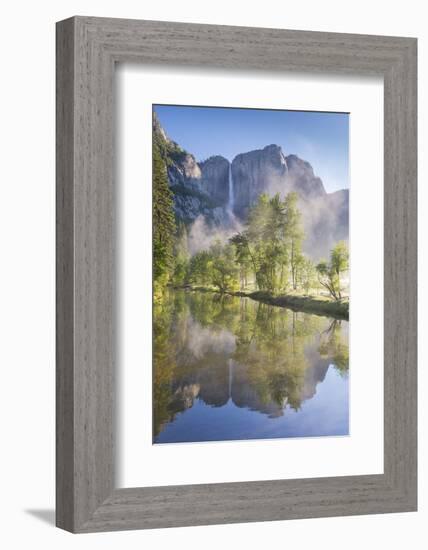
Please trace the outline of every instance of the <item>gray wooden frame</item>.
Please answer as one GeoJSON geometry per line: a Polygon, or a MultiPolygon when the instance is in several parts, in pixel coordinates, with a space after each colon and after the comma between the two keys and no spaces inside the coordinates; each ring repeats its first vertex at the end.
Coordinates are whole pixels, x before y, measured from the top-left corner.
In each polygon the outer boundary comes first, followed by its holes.
{"type": "Polygon", "coordinates": [[[416,167],[417,162],[416,110],[416,39],[409,38],[326,33],[82,17],[76,17],[57,23],[57,457],[57,526],[73,532],[149,528],[409,511],[416,510],[417,502],[416,241],[416,167]],[[384,218],[385,222],[384,321],[384,474],[375,475],[184,486],[115,489],[114,480],[115,263],[115,217],[113,101],[115,62],[211,67],[257,71],[300,71],[382,75],[384,80],[384,218]]]}

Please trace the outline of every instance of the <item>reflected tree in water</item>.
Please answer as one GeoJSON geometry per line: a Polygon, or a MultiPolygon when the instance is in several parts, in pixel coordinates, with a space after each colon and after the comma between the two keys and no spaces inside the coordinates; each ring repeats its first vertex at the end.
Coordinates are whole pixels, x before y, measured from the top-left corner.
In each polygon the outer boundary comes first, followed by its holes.
{"type": "Polygon", "coordinates": [[[321,357],[331,358],[332,363],[337,370],[342,376],[346,376],[348,374],[349,366],[349,355],[348,334],[342,330],[342,321],[336,320],[332,320],[329,327],[321,334],[320,341],[319,352],[321,357]]]}
{"type": "Polygon", "coordinates": [[[317,384],[323,380],[331,363],[344,375],[348,368],[347,333],[342,334],[342,324],[330,319],[255,302],[249,299],[209,293],[173,291],[162,303],[154,306],[153,430],[155,439],[167,424],[173,422],[177,415],[192,407],[197,399],[212,407],[222,407],[230,403],[237,407],[259,412],[273,418],[286,414],[287,409],[299,410],[303,402],[315,395],[317,384]]]}

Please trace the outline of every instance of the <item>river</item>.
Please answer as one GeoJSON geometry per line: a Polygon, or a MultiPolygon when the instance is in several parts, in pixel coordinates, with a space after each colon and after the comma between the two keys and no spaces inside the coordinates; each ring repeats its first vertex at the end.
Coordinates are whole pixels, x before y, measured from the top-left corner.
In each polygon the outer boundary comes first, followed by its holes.
{"type": "Polygon", "coordinates": [[[153,443],[166,443],[347,435],[349,431],[348,371],[349,367],[348,336],[348,322],[263,304],[250,299],[209,293],[179,290],[169,292],[162,302],[154,306],[153,425],[153,443]]]}

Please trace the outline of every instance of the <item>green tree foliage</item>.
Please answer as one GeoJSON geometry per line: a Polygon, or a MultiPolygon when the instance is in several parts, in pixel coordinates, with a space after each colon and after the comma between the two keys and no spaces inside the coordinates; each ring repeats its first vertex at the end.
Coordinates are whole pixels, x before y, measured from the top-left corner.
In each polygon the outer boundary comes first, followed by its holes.
{"type": "Polygon", "coordinates": [[[222,292],[239,290],[239,266],[236,261],[235,254],[235,248],[230,244],[223,245],[219,240],[211,246],[209,250],[203,250],[193,256],[189,262],[188,279],[191,284],[206,286],[213,286],[222,292]]]}
{"type": "Polygon", "coordinates": [[[303,256],[302,253],[302,244],[304,237],[301,214],[297,207],[298,197],[297,193],[293,192],[287,195],[284,202],[285,218],[286,222],[285,231],[286,238],[288,242],[290,253],[291,280],[293,289],[296,290],[298,285],[299,269],[302,265],[303,256]]]}
{"type": "Polygon", "coordinates": [[[177,227],[174,248],[173,252],[174,254],[174,269],[172,279],[173,285],[177,287],[183,286],[187,281],[190,254],[188,247],[188,237],[187,230],[183,222],[178,222],[177,227]]]}
{"type": "Polygon", "coordinates": [[[217,242],[208,250],[200,252],[191,259],[188,266],[188,282],[192,284],[214,286],[222,292],[246,288],[250,280],[253,280],[257,289],[273,294],[281,292],[302,290],[308,293],[319,286],[314,263],[302,253],[302,245],[304,237],[301,215],[297,205],[298,197],[296,193],[289,193],[282,201],[278,193],[271,198],[265,194],[260,195],[256,204],[251,208],[243,231],[231,237],[228,243],[224,244],[217,242]]]}
{"type": "Polygon", "coordinates": [[[165,162],[162,157],[156,141],[154,141],[153,146],[153,265],[154,287],[154,295],[155,299],[160,298],[166,285],[167,285],[174,270],[173,251],[176,233],[176,229],[173,205],[173,198],[169,187],[165,162]]]}
{"type": "Polygon", "coordinates": [[[252,269],[258,289],[274,293],[287,290],[291,286],[293,290],[297,290],[299,283],[305,282],[305,286],[309,288],[310,260],[302,254],[302,243],[304,236],[300,213],[297,207],[298,197],[296,193],[291,193],[282,201],[278,193],[271,198],[264,194],[260,195],[258,202],[250,209],[247,225],[243,232],[232,237],[231,242],[236,246],[236,260],[245,273],[252,269]]]}
{"type": "Polygon", "coordinates": [[[301,254],[297,267],[298,279],[298,284],[302,287],[306,294],[310,294],[312,290],[317,288],[318,282],[316,269],[314,263],[308,258],[301,254]]]}
{"type": "Polygon", "coordinates": [[[164,162],[169,166],[175,162],[182,162],[189,153],[181,147],[181,146],[172,140],[166,137],[160,126],[156,113],[153,113],[153,143],[164,162]]]}
{"type": "MultiPolygon", "coordinates": [[[[336,245],[331,252],[331,259],[330,261],[332,269],[334,270],[338,278],[340,284],[340,280],[341,274],[349,270],[349,252],[348,247],[345,241],[339,241],[336,245]]],[[[339,283],[339,297],[341,297],[341,289],[339,283]]]]}
{"type": "Polygon", "coordinates": [[[182,222],[176,224],[173,206],[173,193],[168,182],[167,169],[168,159],[187,154],[176,145],[155,132],[153,139],[153,235],[154,291],[155,301],[162,297],[168,285],[179,287],[188,285],[214,287],[222,293],[250,288],[274,294],[292,291],[310,293],[323,286],[335,300],[342,300],[341,277],[348,268],[348,252],[346,243],[340,241],[331,252],[330,261],[321,261],[316,267],[310,259],[303,254],[302,247],[305,235],[303,230],[302,217],[298,207],[298,195],[292,191],[283,200],[278,193],[272,197],[262,193],[250,210],[247,221],[242,231],[225,242],[216,241],[209,249],[203,250],[191,256],[188,247],[188,227],[182,222]]]}
{"type": "Polygon", "coordinates": [[[321,357],[326,358],[331,357],[334,366],[341,375],[342,376],[347,375],[349,368],[349,357],[348,334],[344,335],[342,330],[341,321],[333,320],[328,328],[320,334],[320,344],[318,350],[321,357]]]}
{"type": "Polygon", "coordinates": [[[189,283],[196,285],[200,285],[204,286],[209,285],[212,283],[211,275],[212,259],[211,255],[208,251],[204,250],[199,252],[192,256],[189,263],[188,278],[189,283]]]}
{"type": "Polygon", "coordinates": [[[311,368],[318,363],[318,354],[324,364],[332,364],[342,376],[347,376],[349,360],[347,323],[305,313],[300,313],[250,300],[242,300],[231,296],[199,292],[178,291],[166,293],[164,301],[154,306],[154,323],[155,333],[153,385],[154,393],[153,406],[154,438],[181,412],[191,407],[197,398],[212,406],[223,406],[231,397],[237,405],[275,417],[282,414],[285,404],[297,411],[324,375],[325,371],[311,368]],[[201,340],[195,327],[204,328],[204,352],[201,354],[201,340]],[[234,363],[232,387],[230,383],[229,359],[234,363]],[[228,338],[234,334],[235,345],[231,347],[228,338]],[[189,321],[194,329],[189,331],[189,321]]]}
{"type": "Polygon", "coordinates": [[[215,287],[221,292],[252,289],[274,294],[285,293],[312,293],[322,287],[327,289],[332,298],[339,301],[343,295],[343,274],[348,270],[349,255],[346,243],[341,241],[332,249],[329,261],[321,260],[316,267],[303,252],[304,233],[298,195],[293,191],[283,198],[278,194],[272,197],[262,193],[251,208],[243,230],[233,236],[226,242],[217,242],[209,248],[191,256],[188,246],[189,222],[176,221],[174,211],[174,197],[197,197],[201,202],[205,195],[182,185],[169,186],[167,167],[174,163],[181,163],[189,154],[176,143],[166,137],[154,115],[153,124],[153,260],[154,300],[159,300],[164,294],[167,286],[182,287],[188,285],[215,287]]]}
{"type": "Polygon", "coordinates": [[[222,246],[221,242],[217,242],[210,248],[211,258],[210,263],[212,283],[220,292],[224,292],[228,290],[237,290],[239,286],[238,279],[239,270],[235,260],[235,251],[233,246],[229,244],[222,246]]]}
{"type": "Polygon", "coordinates": [[[340,241],[332,250],[330,256],[330,263],[323,259],[316,267],[318,278],[320,284],[329,291],[330,295],[336,300],[342,300],[342,283],[341,278],[344,272],[348,271],[349,267],[349,253],[347,245],[345,241],[340,241]]]}

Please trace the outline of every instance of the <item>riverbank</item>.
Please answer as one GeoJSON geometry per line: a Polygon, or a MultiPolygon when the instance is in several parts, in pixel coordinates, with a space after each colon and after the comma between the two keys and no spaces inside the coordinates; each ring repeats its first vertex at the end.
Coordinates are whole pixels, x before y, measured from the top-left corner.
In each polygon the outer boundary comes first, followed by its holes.
{"type": "MultiPolygon", "coordinates": [[[[332,317],[338,319],[349,320],[349,301],[334,301],[327,298],[309,296],[287,295],[279,295],[275,296],[267,292],[261,291],[246,292],[244,291],[227,291],[222,294],[240,297],[247,297],[260,302],[297,311],[332,317]]],[[[221,293],[217,289],[193,286],[186,286],[184,290],[203,292],[221,293]]]]}

